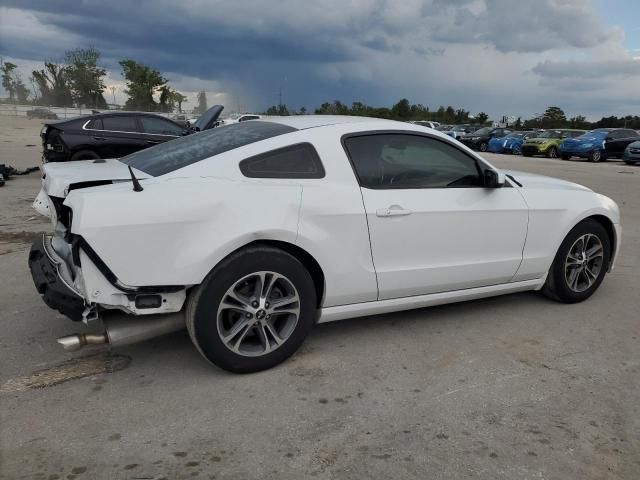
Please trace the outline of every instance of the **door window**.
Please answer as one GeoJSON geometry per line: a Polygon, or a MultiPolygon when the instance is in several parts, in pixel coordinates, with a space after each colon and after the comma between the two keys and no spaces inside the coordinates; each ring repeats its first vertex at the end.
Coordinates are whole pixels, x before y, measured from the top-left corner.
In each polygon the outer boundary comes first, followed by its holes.
{"type": "Polygon", "coordinates": [[[349,137],[345,141],[345,146],[352,162],[361,186],[374,189],[446,188],[459,187],[482,187],[482,180],[476,160],[449,144],[433,138],[404,134],[379,134],[349,137]]]}
{"type": "Polygon", "coordinates": [[[103,126],[104,130],[122,132],[137,132],[136,122],[134,117],[120,116],[107,116],[103,118],[103,126]]]}
{"type": "Polygon", "coordinates": [[[167,120],[159,118],[143,116],[140,119],[142,126],[142,128],[145,133],[152,134],[167,135],[178,136],[182,135],[183,130],[184,129],[167,120]]]}

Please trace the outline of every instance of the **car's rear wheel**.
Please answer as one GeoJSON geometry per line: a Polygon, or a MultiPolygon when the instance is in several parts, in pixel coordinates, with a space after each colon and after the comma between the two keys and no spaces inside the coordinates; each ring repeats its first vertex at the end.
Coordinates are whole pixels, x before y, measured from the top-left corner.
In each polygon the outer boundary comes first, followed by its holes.
{"type": "Polygon", "coordinates": [[[254,372],[270,368],[284,361],[297,350],[316,321],[317,315],[316,291],[312,277],[302,263],[290,254],[272,247],[259,246],[242,250],[232,255],[215,268],[200,286],[191,292],[186,311],[186,324],[192,341],[203,356],[213,364],[228,371],[239,373],[254,372]]]}
{"type": "Polygon", "coordinates": [[[611,246],[608,234],[601,224],[593,220],[585,220],[573,228],[565,238],[558,251],[548,274],[543,293],[549,297],[565,303],[576,303],[587,299],[594,293],[601,283],[606,273],[611,253],[611,246]]]}
{"type": "Polygon", "coordinates": [[[512,148],[512,154],[515,155],[521,155],[522,151],[521,152],[521,147],[518,145],[514,145],[512,148]]]}
{"type": "Polygon", "coordinates": [[[479,145],[479,150],[482,152],[486,152],[488,149],[488,143],[486,142],[481,142],[479,145]]]}
{"type": "Polygon", "coordinates": [[[558,156],[558,151],[556,147],[552,146],[548,149],[547,154],[548,158],[557,158],[558,156]]]}
{"type": "Polygon", "coordinates": [[[601,151],[597,149],[590,152],[589,157],[588,157],[591,162],[599,162],[603,160],[603,155],[601,151]]]}
{"type": "Polygon", "coordinates": [[[71,156],[70,160],[73,161],[99,159],[100,157],[95,151],[89,150],[81,150],[76,152],[71,156]]]}

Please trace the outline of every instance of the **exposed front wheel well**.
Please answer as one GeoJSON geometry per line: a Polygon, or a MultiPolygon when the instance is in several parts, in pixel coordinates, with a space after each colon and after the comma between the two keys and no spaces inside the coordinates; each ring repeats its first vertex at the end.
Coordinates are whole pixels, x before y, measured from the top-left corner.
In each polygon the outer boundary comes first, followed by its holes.
{"type": "Polygon", "coordinates": [[[611,261],[615,258],[616,252],[616,233],[613,224],[609,218],[603,215],[594,215],[583,220],[584,221],[590,219],[594,220],[603,226],[607,233],[610,242],[611,250],[611,261]]]}

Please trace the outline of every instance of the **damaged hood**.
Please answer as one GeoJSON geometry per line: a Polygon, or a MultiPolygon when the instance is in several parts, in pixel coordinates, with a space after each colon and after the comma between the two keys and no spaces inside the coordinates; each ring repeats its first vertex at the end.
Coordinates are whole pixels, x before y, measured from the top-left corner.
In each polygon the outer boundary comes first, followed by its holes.
{"type": "MultiPolygon", "coordinates": [[[[66,197],[71,189],[123,181],[130,181],[131,177],[127,165],[116,159],[109,159],[105,160],[90,160],[63,162],[47,163],[41,166],[43,174],[43,189],[47,195],[62,198],[66,197]]],[[[135,176],[139,179],[150,178],[148,174],[133,168],[135,176]]]]}

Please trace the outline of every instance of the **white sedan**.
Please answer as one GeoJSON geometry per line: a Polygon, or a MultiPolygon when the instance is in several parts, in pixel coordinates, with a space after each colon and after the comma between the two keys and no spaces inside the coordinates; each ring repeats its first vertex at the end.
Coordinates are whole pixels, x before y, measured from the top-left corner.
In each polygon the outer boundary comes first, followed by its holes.
{"type": "Polygon", "coordinates": [[[74,335],[58,339],[69,351],[87,344],[109,343],[116,346],[186,327],[197,349],[212,363],[233,372],[252,372],[272,367],[295,353],[314,324],[529,290],[540,290],[553,299],[569,303],[583,301],[593,294],[613,265],[621,237],[619,209],[613,200],[571,182],[524,173],[501,171],[469,149],[438,131],[406,123],[355,117],[299,116],[255,120],[213,129],[159,145],[119,159],[44,164],[42,189],[33,206],[52,220],[54,233],[34,242],[28,262],[37,288],[47,305],[87,325],[102,318],[107,331],[74,335]]]}

